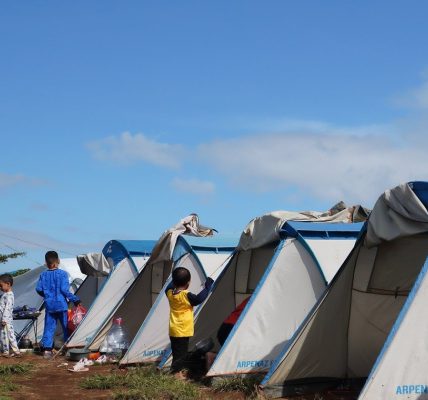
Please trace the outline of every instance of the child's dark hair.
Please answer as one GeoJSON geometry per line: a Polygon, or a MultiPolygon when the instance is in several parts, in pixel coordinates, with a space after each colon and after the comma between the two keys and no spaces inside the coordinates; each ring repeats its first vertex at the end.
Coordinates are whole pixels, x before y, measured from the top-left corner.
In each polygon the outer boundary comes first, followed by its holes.
{"type": "Polygon", "coordinates": [[[48,251],[45,255],[45,261],[48,266],[49,266],[53,264],[58,261],[59,261],[59,257],[57,252],[55,251],[48,251]]]}
{"type": "Polygon", "coordinates": [[[172,273],[172,280],[175,287],[182,287],[186,285],[190,282],[191,276],[189,270],[183,267],[179,267],[175,269],[174,269],[172,273]]]}
{"type": "Polygon", "coordinates": [[[10,284],[10,286],[13,286],[13,278],[11,274],[3,274],[1,275],[0,276],[0,281],[6,283],[10,284]]]}

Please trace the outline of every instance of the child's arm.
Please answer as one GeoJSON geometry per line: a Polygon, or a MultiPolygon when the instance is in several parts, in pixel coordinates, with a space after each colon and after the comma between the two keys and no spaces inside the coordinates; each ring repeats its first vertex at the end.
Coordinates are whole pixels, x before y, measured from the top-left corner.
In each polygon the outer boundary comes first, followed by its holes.
{"type": "Polygon", "coordinates": [[[2,321],[1,321],[3,325],[7,322],[7,319],[13,319],[13,301],[11,296],[6,296],[6,300],[4,304],[4,308],[2,314],[2,321]]]}
{"type": "Polygon", "coordinates": [[[6,304],[5,298],[2,297],[5,295],[1,296],[0,303],[0,315],[3,320],[3,316],[6,308],[7,302],[6,304]]]}
{"type": "Polygon", "coordinates": [[[42,282],[41,277],[42,277],[40,274],[36,287],[36,291],[40,296],[44,297],[43,286],[42,287],[42,282]]]}
{"type": "Polygon", "coordinates": [[[189,292],[187,296],[189,301],[192,306],[196,306],[200,304],[205,301],[214,282],[211,278],[207,278],[204,289],[196,295],[192,293],[189,292]]]}
{"type": "Polygon", "coordinates": [[[165,295],[167,295],[168,290],[174,289],[174,286],[172,280],[168,285],[165,290],[165,295]]]}
{"type": "Polygon", "coordinates": [[[81,303],[79,297],[71,293],[69,289],[69,282],[67,274],[62,274],[61,277],[60,288],[61,292],[67,300],[72,301],[76,306],[81,303]]]}

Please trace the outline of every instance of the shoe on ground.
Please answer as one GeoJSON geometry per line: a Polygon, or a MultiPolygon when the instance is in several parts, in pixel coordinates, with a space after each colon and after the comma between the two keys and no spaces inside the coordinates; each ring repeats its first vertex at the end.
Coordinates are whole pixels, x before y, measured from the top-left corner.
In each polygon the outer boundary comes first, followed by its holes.
{"type": "Polygon", "coordinates": [[[52,359],[53,355],[52,351],[44,351],[43,356],[43,358],[48,360],[52,359]]]}

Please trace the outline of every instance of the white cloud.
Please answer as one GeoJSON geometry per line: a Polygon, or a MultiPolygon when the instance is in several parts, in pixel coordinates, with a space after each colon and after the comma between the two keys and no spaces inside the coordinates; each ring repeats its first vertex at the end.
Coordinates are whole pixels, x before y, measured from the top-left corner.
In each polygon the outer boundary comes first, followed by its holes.
{"type": "Polygon", "coordinates": [[[215,186],[213,182],[194,179],[185,179],[175,178],[170,185],[178,191],[198,195],[212,195],[215,191],[215,186]]]}
{"type": "Polygon", "coordinates": [[[199,146],[198,154],[214,169],[222,174],[234,185],[252,191],[264,191],[289,189],[334,202],[342,199],[350,203],[361,202],[370,206],[382,191],[404,181],[415,179],[426,179],[428,171],[426,162],[425,147],[418,146],[416,141],[411,141],[402,136],[386,135],[382,126],[379,134],[372,126],[367,129],[368,134],[362,134],[367,130],[363,127],[349,129],[331,126],[329,130],[325,126],[316,133],[316,129],[307,129],[308,125],[302,129],[280,134],[262,134],[217,141],[199,146]]]}
{"type": "Polygon", "coordinates": [[[172,168],[176,168],[180,166],[181,160],[184,156],[184,149],[182,145],[158,142],[141,133],[133,135],[129,132],[125,132],[117,136],[112,136],[91,142],[87,144],[87,148],[95,159],[106,161],[110,161],[121,164],[130,164],[141,161],[158,166],[172,168]]]}
{"type": "Polygon", "coordinates": [[[26,178],[22,175],[16,174],[17,175],[13,175],[5,174],[0,172],[0,190],[14,186],[24,182],[26,178]]]}
{"type": "Polygon", "coordinates": [[[41,202],[36,201],[32,203],[31,203],[29,207],[30,210],[32,211],[41,212],[45,212],[50,210],[50,208],[48,204],[41,202]]]}
{"type": "Polygon", "coordinates": [[[45,184],[43,181],[25,176],[21,174],[8,174],[0,172],[0,191],[14,187],[20,185],[35,186],[39,186],[45,184]]]}

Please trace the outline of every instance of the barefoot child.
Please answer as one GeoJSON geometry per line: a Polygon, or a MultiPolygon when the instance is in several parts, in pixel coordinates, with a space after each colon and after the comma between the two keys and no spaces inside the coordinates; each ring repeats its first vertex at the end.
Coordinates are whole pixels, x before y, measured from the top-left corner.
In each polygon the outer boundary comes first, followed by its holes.
{"type": "Polygon", "coordinates": [[[13,277],[9,274],[4,274],[0,276],[0,288],[3,292],[0,301],[0,313],[1,323],[0,340],[2,355],[5,357],[20,357],[20,352],[17,343],[13,326],[14,295],[12,290],[13,282],[13,277]]]}
{"type": "Polygon", "coordinates": [[[204,289],[197,295],[191,293],[187,290],[190,283],[191,275],[188,269],[180,267],[173,270],[172,275],[172,282],[165,290],[170,306],[169,333],[173,360],[172,358],[171,372],[176,373],[183,371],[186,357],[188,352],[189,339],[194,335],[194,320],[193,307],[202,303],[207,297],[213,282],[212,278],[207,278],[204,289]]]}
{"type": "Polygon", "coordinates": [[[45,316],[43,337],[41,344],[44,350],[44,358],[48,359],[52,357],[52,350],[54,343],[54,338],[57,322],[60,322],[63,332],[64,343],[68,340],[67,323],[67,308],[68,310],[67,300],[73,302],[76,306],[80,303],[80,299],[75,295],[70,292],[70,287],[68,274],[64,271],[58,268],[60,261],[57,252],[53,251],[48,251],[45,256],[46,265],[48,269],[40,275],[36,288],[37,293],[44,298],[45,308],[45,316]]]}

